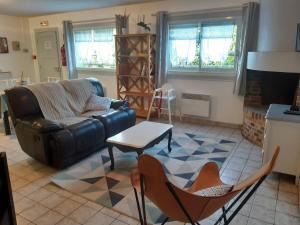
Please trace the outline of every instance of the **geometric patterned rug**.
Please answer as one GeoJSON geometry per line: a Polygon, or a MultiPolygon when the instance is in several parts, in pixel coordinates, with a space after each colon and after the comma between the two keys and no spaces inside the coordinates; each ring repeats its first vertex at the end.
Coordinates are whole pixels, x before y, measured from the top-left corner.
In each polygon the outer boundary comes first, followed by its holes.
{"type": "MultiPolygon", "coordinates": [[[[86,159],[59,173],[51,179],[57,185],[67,190],[80,195],[92,201],[136,219],[138,219],[138,215],[133,190],[130,183],[130,174],[137,164],[137,153],[122,153],[114,147],[115,168],[112,172],[110,169],[110,160],[107,149],[105,149],[92,155],[86,159]]],[[[208,137],[200,135],[184,133],[173,134],[172,143],[172,152],[168,154],[167,147],[167,139],[162,140],[159,144],[145,151],[144,154],[149,154],[157,158],[163,165],[166,173],[170,181],[180,187],[185,188],[191,186],[199,171],[205,163],[212,161],[216,162],[220,168],[236,145],[234,141],[208,137]]],[[[150,224],[156,224],[162,222],[164,218],[163,214],[150,201],[146,201],[147,219],[150,224]]]]}

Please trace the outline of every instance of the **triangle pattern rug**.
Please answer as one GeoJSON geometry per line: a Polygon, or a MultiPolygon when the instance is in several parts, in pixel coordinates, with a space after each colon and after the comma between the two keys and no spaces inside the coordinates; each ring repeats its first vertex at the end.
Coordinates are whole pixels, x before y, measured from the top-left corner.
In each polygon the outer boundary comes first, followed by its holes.
{"type": "MultiPolygon", "coordinates": [[[[133,189],[130,182],[130,174],[137,164],[137,154],[133,152],[131,153],[122,153],[114,147],[115,170],[111,171],[109,167],[110,165],[110,160],[107,149],[105,149],[92,155],[86,159],[59,173],[51,179],[57,185],[67,190],[80,195],[92,201],[136,219],[138,219],[138,214],[133,189]]],[[[173,134],[172,145],[172,152],[168,154],[167,145],[167,139],[162,140],[159,144],[145,151],[144,154],[149,154],[161,161],[169,180],[180,187],[187,188],[191,185],[204,164],[210,161],[216,162],[220,168],[236,145],[235,141],[221,139],[186,133],[173,134]]],[[[149,223],[154,224],[162,222],[164,218],[163,213],[150,202],[146,201],[147,219],[149,223]]]]}

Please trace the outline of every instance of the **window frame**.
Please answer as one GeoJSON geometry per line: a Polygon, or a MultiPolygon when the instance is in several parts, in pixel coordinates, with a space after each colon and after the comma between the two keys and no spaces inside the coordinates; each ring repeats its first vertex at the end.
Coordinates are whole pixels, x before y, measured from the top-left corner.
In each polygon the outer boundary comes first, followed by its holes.
{"type": "Polygon", "coordinates": [[[167,28],[167,51],[166,55],[167,59],[167,74],[172,76],[172,75],[176,76],[185,75],[209,77],[209,76],[224,77],[234,77],[237,67],[237,59],[239,56],[240,39],[242,27],[242,17],[240,13],[240,15],[236,15],[229,13],[225,16],[216,17],[214,12],[211,18],[209,15],[208,18],[203,18],[191,19],[180,19],[176,20],[168,21],[167,28]],[[237,29],[237,33],[235,47],[235,57],[234,68],[201,68],[201,56],[200,59],[200,63],[197,68],[193,68],[189,67],[190,68],[171,67],[170,56],[170,35],[169,37],[170,26],[175,25],[185,24],[192,23],[198,23],[198,26],[201,27],[201,24],[206,23],[230,22],[231,21],[235,22],[237,29]]]}
{"type": "MultiPolygon", "coordinates": [[[[98,27],[105,27],[112,26],[116,30],[115,21],[111,20],[111,21],[100,22],[96,23],[87,23],[76,25],[75,24],[73,28],[74,38],[74,48],[76,44],[75,37],[75,31],[81,30],[80,28],[82,28],[82,30],[86,29],[94,29],[98,27]]],[[[76,64],[76,70],[79,72],[100,72],[104,72],[107,74],[114,74],[116,70],[116,66],[115,64],[115,68],[95,68],[79,67],[78,68],[76,64]]],[[[114,35],[116,34],[113,34],[112,36],[113,42],[114,40],[114,35]]],[[[115,43],[113,51],[115,52],[115,43]]],[[[76,60],[76,51],[75,53],[75,62],[76,60]]]]}

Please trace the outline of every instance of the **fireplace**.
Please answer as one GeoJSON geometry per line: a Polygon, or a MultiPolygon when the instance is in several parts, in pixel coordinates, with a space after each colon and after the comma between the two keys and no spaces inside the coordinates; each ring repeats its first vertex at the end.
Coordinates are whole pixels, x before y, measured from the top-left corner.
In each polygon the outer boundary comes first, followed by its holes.
{"type": "Polygon", "coordinates": [[[300,74],[285,73],[279,72],[269,72],[263,71],[247,70],[247,80],[245,100],[245,106],[267,108],[271,104],[285,104],[290,105],[294,104],[297,98],[297,91],[299,80],[300,74]]]}
{"type": "Polygon", "coordinates": [[[268,108],[271,103],[291,104],[296,101],[297,105],[300,106],[300,90],[297,86],[299,82],[300,70],[300,53],[295,51],[295,39],[297,31],[296,27],[299,22],[300,14],[296,12],[296,8],[299,9],[300,4],[300,0],[281,1],[283,0],[262,0],[260,3],[260,9],[258,25],[259,31],[258,30],[257,46],[252,46],[251,52],[248,52],[247,59],[246,91],[244,101],[244,120],[242,128],[242,133],[245,138],[262,147],[264,133],[265,115],[268,108]]]}
{"type": "Polygon", "coordinates": [[[300,73],[267,72],[267,71],[248,70],[247,71],[246,94],[244,100],[244,119],[242,129],[242,133],[244,137],[258,146],[262,147],[263,143],[264,128],[265,120],[265,115],[270,104],[284,104],[291,105],[297,102],[299,105],[300,101],[300,91],[298,88],[300,73]]]}

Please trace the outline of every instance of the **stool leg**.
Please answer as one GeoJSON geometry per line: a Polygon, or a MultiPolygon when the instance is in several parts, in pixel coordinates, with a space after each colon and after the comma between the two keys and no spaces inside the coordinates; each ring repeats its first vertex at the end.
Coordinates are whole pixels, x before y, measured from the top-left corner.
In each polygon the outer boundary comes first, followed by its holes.
{"type": "Polygon", "coordinates": [[[152,109],[155,98],[156,92],[154,92],[152,97],[151,104],[150,104],[148,113],[147,117],[147,121],[149,121],[152,109]]]}
{"type": "Polygon", "coordinates": [[[169,124],[172,124],[172,120],[171,115],[172,117],[171,112],[171,108],[170,99],[167,99],[168,105],[168,114],[169,120],[169,124]]]}

